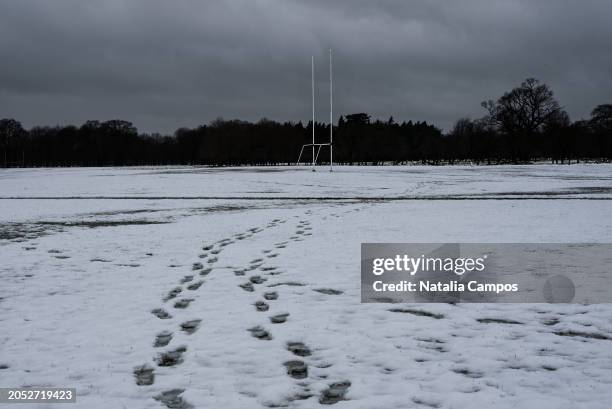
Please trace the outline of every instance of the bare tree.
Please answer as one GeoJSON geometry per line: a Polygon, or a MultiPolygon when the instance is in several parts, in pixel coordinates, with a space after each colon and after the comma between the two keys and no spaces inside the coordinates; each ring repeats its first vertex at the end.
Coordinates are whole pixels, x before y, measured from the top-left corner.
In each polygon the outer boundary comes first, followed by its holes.
{"type": "Polygon", "coordinates": [[[546,84],[542,84],[536,79],[531,78],[526,80],[518,87],[506,93],[495,102],[491,100],[483,102],[482,106],[489,112],[486,119],[490,124],[495,125],[503,132],[511,135],[528,136],[540,131],[550,122],[567,116],[554,98],[553,92],[546,84]]]}

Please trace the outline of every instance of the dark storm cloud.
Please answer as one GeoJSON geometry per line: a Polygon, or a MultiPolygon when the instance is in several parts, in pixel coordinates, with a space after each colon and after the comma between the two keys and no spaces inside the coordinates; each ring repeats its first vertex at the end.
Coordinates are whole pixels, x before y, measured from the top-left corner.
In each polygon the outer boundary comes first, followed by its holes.
{"type": "Polygon", "coordinates": [[[447,129],[459,116],[481,117],[480,100],[496,97],[525,78],[535,76],[550,84],[574,120],[586,116],[596,104],[610,102],[612,59],[610,49],[612,34],[612,3],[607,0],[597,1],[469,0],[453,1],[275,0],[196,1],[126,0],[24,0],[0,2],[0,117],[15,117],[28,126],[35,124],[80,123],[87,119],[125,118],[133,121],[141,130],[171,132],[179,126],[194,126],[219,116],[255,120],[265,117],[281,120],[308,120],[310,113],[310,56],[314,54],[317,65],[317,118],[327,121],[327,49],[334,48],[335,74],[335,110],[338,114],[365,111],[382,118],[427,120],[447,129]]]}

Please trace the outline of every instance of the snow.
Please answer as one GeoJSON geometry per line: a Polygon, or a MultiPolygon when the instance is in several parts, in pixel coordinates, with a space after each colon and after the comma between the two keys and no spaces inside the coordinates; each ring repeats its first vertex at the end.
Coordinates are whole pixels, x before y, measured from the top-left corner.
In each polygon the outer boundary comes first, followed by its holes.
{"type": "MultiPolygon", "coordinates": [[[[360,304],[360,243],[370,242],[609,242],[612,238],[612,166],[606,165],[487,167],[339,167],[333,173],[292,168],[98,168],[1,170],[0,175],[0,278],[0,369],[0,386],[77,387],[77,408],[165,408],[154,396],[178,388],[184,403],[197,408],[317,407],[325,390],[335,382],[350,381],[346,395],[334,408],[607,408],[612,394],[612,322],[610,305],[482,304],[360,304]],[[176,366],[157,366],[156,357],[183,345],[186,349],[176,366]],[[308,376],[300,380],[288,376],[284,362],[300,360],[308,365],[308,376]],[[137,385],[133,370],[143,364],[155,370],[153,385],[137,385]],[[310,356],[297,356],[287,350],[287,342],[301,342],[311,350],[310,356]],[[168,346],[153,347],[156,336],[166,330],[173,334],[168,346]],[[246,292],[241,286],[254,275],[267,279],[246,292]],[[269,332],[271,339],[257,339],[248,330],[258,326],[269,332]],[[180,323],[202,320],[192,335],[181,330],[180,323]],[[435,317],[388,311],[398,309],[431,312],[435,317]],[[173,317],[161,320],[150,312],[161,307],[173,317]],[[271,323],[270,316],[289,313],[285,323],[271,323]],[[187,308],[174,308],[176,300],[193,299],[187,308]],[[176,286],[183,290],[175,299],[163,301],[176,286]],[[264,300],[270,309],[259,312],[253,304],[264,300]],[[204,276],[194,263],[213,269],[204,276]],[[278,299],[265,300],[264,293],[277,292],[278,299]],[[203,280],[200,288],[191,291],[186,287],[203,280]],[[341,294],[324,294],[321,289],[339,290],[341,294]]],[[[15,404],[11,407],[51,407],[55,405],[15,404]]]]}
{"type": "Polygon", "coordinates": [[[336,167],[331,174],[326,167],[320,167],[319,172],[309,173],[310,167],[215,168],[201,167],[144,167],[72,169],[68,168],[36,169],[17,169],[6,172],[0,177],[0,191],[2,197],[86,196],[183,197],[293,197],[297,196],[320,197],[383,197],[390,198],[438,195],[473,195],[492,194],[509,196],[539,193],[541,197],[550,194],[569,196],[580,196],[595,187],[603,187],[608,192],[597,192],[602,196],[609,195],[612,170],[612,164],[591,165],[587,164],[577,164],[569,166],[532,165],[528,166],[446,166],[442,167],[414,166],[353,167],[345,166],[336,167]]]}

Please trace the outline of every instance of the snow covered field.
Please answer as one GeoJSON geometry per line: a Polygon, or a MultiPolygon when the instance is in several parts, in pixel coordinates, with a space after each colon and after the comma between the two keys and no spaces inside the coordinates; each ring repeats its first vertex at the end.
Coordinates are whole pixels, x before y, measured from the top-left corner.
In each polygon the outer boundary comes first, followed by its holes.
{"type": "MultiPolygon", "coordinates": [[[[333,173],[292,168],[137,168],[13,169],[0,171],[0,387],[42,386],[77,387],[77,408],[243,408],[276,407],[309,408],[332,404],[337,408],[608,408],[612,395],[612,305],[421,304],[360,304],[360,242],[612,242],[612,165],[532,166],[511,167],[340,167],[333,173]]],[[[10,407],[59,407],[54,405],[15,404],[10,407]]]]}

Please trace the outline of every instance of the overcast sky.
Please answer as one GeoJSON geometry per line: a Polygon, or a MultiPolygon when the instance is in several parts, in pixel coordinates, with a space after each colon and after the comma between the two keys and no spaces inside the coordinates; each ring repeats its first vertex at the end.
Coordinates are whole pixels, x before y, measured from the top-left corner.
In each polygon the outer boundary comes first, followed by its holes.
{"type": "Polygon", "coordinates": [[[311,115],[310,84],[310,57],[315,56],[317,88],[317,120],[329,121],[327,49],[334,49],[334,116],[361,111],[385,119],[392,115],[397,120],[426,120],[447,130],[459,116],[477,118],[484,114],[479,102],[497,97],[529,76],[538,78],[549,84],[573,119],[585,118],[596,104],[612,102],[612,1],[608,0],[399,0],[383,1],[357,0],[0,0],[0,117],[14,117],[26,125],[80,124],[88,119],[124,119],[132,121],[141,131],[170,133],[180,126],[194,127],[218,117],[254,120],[264,117],[279,120],[307,121],[311,115]]]}

